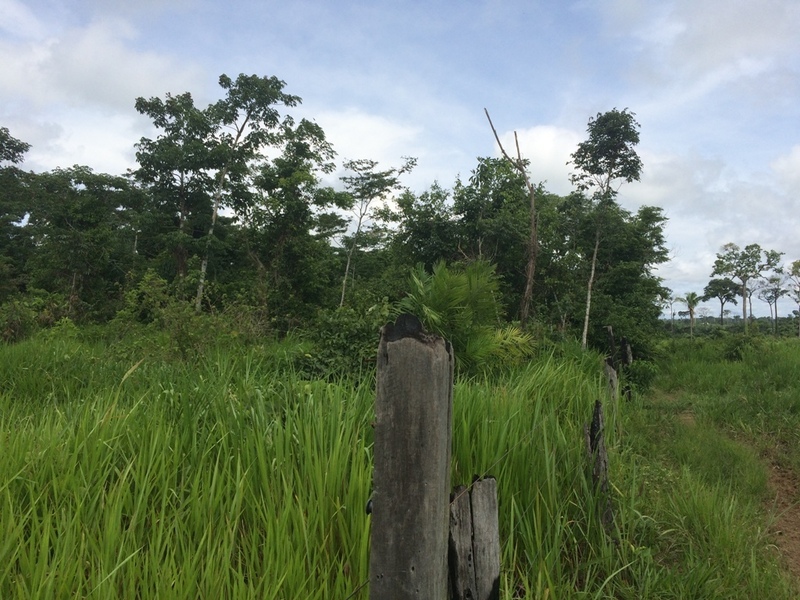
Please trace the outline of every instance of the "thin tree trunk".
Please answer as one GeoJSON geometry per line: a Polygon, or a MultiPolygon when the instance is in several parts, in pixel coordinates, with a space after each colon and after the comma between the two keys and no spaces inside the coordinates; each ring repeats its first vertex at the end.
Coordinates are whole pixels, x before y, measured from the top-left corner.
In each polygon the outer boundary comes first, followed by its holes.
{"type": "Polygon", "coordinates": [[[204,256],[201,264],[200,275],[195,302],[195,310],[198,314],[201,312],[204,289],[211,243],[217,218],[223,190],[224,181],[227,174],[227,164],[220,173],[217,188],[215,192],[211,224],[209,229],[204,256]]]}
{"type": "Polygon", "coordinates": [[[592,294],[592,290],[595,274],[596,264],[599,246],[600,236],[599,227],[596,232],[596,239],[592,258],[590,275],[587,288],[587,296],[584,323],[581,342],[583,351],[587,348],[587,344],[589,321],[592,294]]]}
{"type": "Polygon", "coordinates": [[[345,271],[342,284],[342,289],[339,307],[343,306],[345,298],[347,281],[350,270],[352,256],[356,248],[358,238],[364,217],[368,208],[370,200],[366,205],[362,205],[359,210],[359,215],[357,223],[357,227],[354,235],[352,245],[348,251],[345,271]]]}
{"type": "Polygon", "coordinates": [[[246,129],[251,117],[251,113],[247,112],[242,123],[236,126],[236,136],[229,149],[231,153],[228,158],[228,162],[223,166],[220,172],[214,196],[214,200],[211,225],[209,229],[204,258],[201,264],[201,269],[197,293],[195,301],[195,310],[197,313],[201,312],[207,268],[211,242],[218,214],[225,182],[234,151],[238,146],[246,129]]]}
{"type": "Polygon", "coordinates": [[[775,334],[777,338],[778,332],[778,308],[777,304],[778,300],[777,296],[776,296],[774,304],[774,310],[775,328],[775,334]]]}
{"type": "Polygon", "coordinates": [[[744,331],[746,334],[748,329],[747,314],[747,305],[748,301],[747,284],[747,279],[742,278],[742,309],[743,313],[742,315],[744,327],[744,331]]]}
{"type": "Polygon", "coordinates": [[[346,267],[343,279],[342,286],[340,301],[339,307],[341,308],[344,303],[346,292],[346,286],[350,268],[352,255],[355,248],[355,239],[347,255],[346,267]]]}
{"type": "Polygon", "coordinates": [[[538,254],[538,229],[536,221],[535,200],[535,191],[533,187],[529,185],[530,201],[530,232],[528,248],[528,260],[526,268],[526,283],[520,311],[520,322],[523,330],[526,326],[531,306],[534,279],[538,254]]]}

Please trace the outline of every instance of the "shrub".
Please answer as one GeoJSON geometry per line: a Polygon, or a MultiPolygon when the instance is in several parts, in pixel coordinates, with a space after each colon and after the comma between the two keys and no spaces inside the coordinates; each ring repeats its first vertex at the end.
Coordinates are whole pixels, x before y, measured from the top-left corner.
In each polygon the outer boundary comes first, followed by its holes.
{"type": "Polygon", "coordinates": [[[313,351],[298,362],[297,367],[304,375],[315,377],[326,377],[348,375],[358,377],[366,371],[372,372],[375,368],[380,329],[389,319],[389,302],[385,299],[363,311],[346,306],[335,309],[323,309],[318,311],[308,332],[309,338],[313,345],[313,351]]]}
{"type": "Polygon", "coordinates": [[[762,338],[756,336],[744,334],[735,334],[729,336],[723,340],[722,350],[722,354],[725,359],[729,361],[739,361],[743,360],[746,354],[751,351],[758,350],[763,344],[762,338]]]}
{"type": "Polygon", "coordinates": [[[16,299],[5,302],[0,308],[0,338],[4,341],[10,343],[21,341],[31,336],[37,330],[37,313],[31,306],[29,302],[21,299],[16,299]]]}

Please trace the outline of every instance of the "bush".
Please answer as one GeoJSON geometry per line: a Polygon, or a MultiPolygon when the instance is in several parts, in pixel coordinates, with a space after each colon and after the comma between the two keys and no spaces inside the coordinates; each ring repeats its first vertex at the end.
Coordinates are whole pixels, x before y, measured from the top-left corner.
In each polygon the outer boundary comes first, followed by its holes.
{"type": "Polygon", "coordinates": [[[380,328],[389,321],[389,308],[388,303],[385,299],[362,312],[348,306],[335,309],[323,309],[318,311],[308,333],[309,338],[313,345],[313,351],[298,362],[297,367],[305,376],[318,377],[327,377],[347,375],[359,377],[365,372],[372,372],[375,368],[380,328]]]}
{"type": "Polygon", "coordinates": [[[653,382],[658,374],[658,368],[655,362],[640,360],[634,360],[625,370],[625,376],[627,381],[639,392],[645,392],[652,386],[653,382]]]}
{"type": "Polygon", "coordinates": [[[722,354],[725,359],[729,361],[739,361],[743,360],[746,354],[752,351],[756,351],[763,346],[763,340],[759,337],[753,335],[741,334],[733,334],[723,340],[722,349],[722,354]]]}
{"type": "Polygon", "coordinates": [[[12,343],[21,341],[31,336],[38,329],[37,318],[37,314],[28,301],[20,299],[15,299],[7,302],[0,306],[0,339],[8,343],[12,343]]]}

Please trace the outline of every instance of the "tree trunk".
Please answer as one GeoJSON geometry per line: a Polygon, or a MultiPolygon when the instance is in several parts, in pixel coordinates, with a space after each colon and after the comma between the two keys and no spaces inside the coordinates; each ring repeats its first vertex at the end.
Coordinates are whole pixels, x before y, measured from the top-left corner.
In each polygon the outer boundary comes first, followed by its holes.
{"type": "Polygon", "coordinates": [[[526,176],[526,182],[528,185],[530,197],[530,232],[528,248],[528,260],[526,270],[526,282],[525,289],[520,310],[520,323],[522,328],[525,329],[529,314],[532,297],[533,285],[536,267],[536,263],[538,254],[538,232],[535,205],[535,190],[528,181],[526,176]]]}
{"type": "Polygon", "coordinates": [[[214,195],[214,200],[211,223],[208,234],[204,256],[201,265],[200,275],[197,292],[195,300],[195,310],[197,314],[201,312],[207,268],[211,242],[217,218],[223,190],[224,181],[229,167],[225,166],[220,173],[217,188],[214,195]]]}
{"type": "Polygon", "coordinates": [[[594,281],[600,237],[599,227],[596,232],[596,238],[592,258],[590,275],[587,288],[587,296],[584,323],[581,343],[583,351],[587,348],[587,344],[589,321],[593,283],[594,281]]]}
{"type": "Polygon", "coordinates": [[[747,305],[748,301],[747,286],[747,279],[742,277],[742,298],[743,300],[742,305],[742,309],[743,313],[742,315],[744,327],[744,331],[746,334],[748,329],[747,316],[747,305]]]}
{"type": "Polygon", "coordinates": [[[354,239],[353,244],[347,254],[346,268],[343,279],[342,286],[340,302],[339,307],[341,308],[344,303],[346,292],[346,288],[347,280],[350,268],[352,255],[355,248],[355,241],[354,239]]]}

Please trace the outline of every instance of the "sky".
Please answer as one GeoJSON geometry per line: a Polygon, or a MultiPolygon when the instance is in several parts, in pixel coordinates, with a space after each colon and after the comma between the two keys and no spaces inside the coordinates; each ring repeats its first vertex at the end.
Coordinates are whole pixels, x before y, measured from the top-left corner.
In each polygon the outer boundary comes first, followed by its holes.
{"type": "MultiPolygon", "coordinates": [[[[136,167],[134,143],[155,133],[150,122],[134,110],[135,98],[191,92],[199,107],[220,99],[219,74],[276,76],[286,82],[285,91],[304,99],[290,114],[319,122],[338,154],[337,162],[370,157],[385,167],[400,166],[405,155],[418,158],[418,166],[403,182],[418,193],[437,181],[446,188],[469,175],[479,157],[500,155],[483,111],[487,108],[505,146],[513,149],[513,131],[517,132],[523,157],[530,161],[530,177],[558,195],[571,192],[569,157],[585,138],[588,119],[613,108],[631,110],[641,126],[638,152],[644,165],[641,181],[621,186],[618,199],[630,211],[647,204],[661,207],[669,219],[665,231],[671,259],[656,272],[676,295],[702,291],[710,279],[715,257],[724,243],[752,244],[783,252],[787,264],[800,258],[800,27],[799,0],[233,0],[0,0],[0,125],[32,146],[22,167],[37,172],[78,164],[115,175],[136,167]]],[[[768,315],[768,305],[755,301],[754,312],[768,315]]],[[[784,299],[781,314],[790,312],[790,301],[784,299]]],[[[706,306],[719,310],[714,299],[706,306]]]]}

